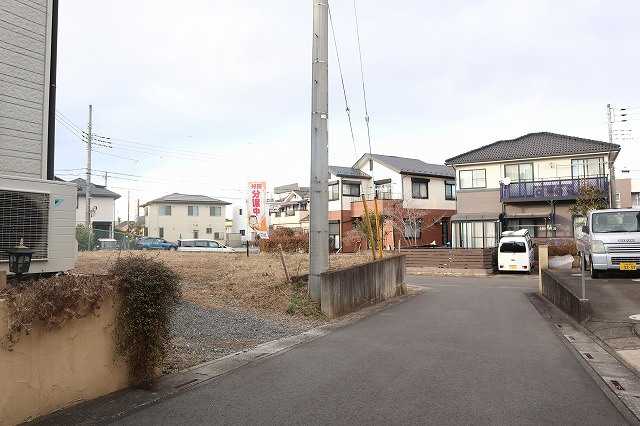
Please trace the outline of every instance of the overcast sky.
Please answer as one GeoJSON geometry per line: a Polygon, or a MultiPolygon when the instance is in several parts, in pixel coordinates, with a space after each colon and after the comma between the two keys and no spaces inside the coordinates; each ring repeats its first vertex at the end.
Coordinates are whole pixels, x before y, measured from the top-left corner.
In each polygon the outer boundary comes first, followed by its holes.
{"type": "MultiPolygon", "coordinates": [[[[290,183],[309,185],[313,0],[255,0],[109,1],[65,0],[60,2],[58,53],[57,122],[56,173],[65,179],[86,176],[86,147],[78,135],[87,128],[89,103],[93,105],[93,131],[99,144],[112,146],[96,146],[92,158],[92,182],[104,184],[104,173],[108,171],[108,188],[122,195],[116,215],[126,220],[127,191],[133,200],[147,201],[174,192],[206,195],[232,202],[245,197],[247,180],[266,180],[269,188],[290,183]]],[[[351,138],[333,35],[330,39],[329,165],[350,166],[369,149],[357,33],[359,29],[366,101],[370,122],[370,140],[372,153],[410,157],[441,165],[446,159],[496,141],[544,131],[604,141],[608,139],[606,106],[609,102],[616,110],[616,136],[630,129],[633,139],[613,138],[623,147],[616,168],[640,169],[639,121],[620,122],[621,107],[640,120],[640,85],[637,80],[640,61],[640,3],[636,0],[550,0],[508,1],[356,0],[357,24],[353,0],[331,1],[332,20],[355,136],[351,138]]]]}

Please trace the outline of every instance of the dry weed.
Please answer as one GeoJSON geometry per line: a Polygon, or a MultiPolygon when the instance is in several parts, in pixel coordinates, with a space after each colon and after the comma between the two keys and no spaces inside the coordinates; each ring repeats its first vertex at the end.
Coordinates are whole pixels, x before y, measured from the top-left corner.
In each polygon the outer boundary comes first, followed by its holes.
{"type": "MultiPolygon", "coordinates": [[[[160,251],[146,253],[150,257],[159,259],[180,276],[182,285],[182,297],[203,306],[219,309],[237,308],[277,316],[284,316],[291,301],[291,285],[286,282],[284,270],[279,253],[251,253],[248,258],[245,253],[216,253],[160,251]]],[[[101,252],[79,252],[74,272],[86,274],[106,274],[108,269],[125,252],[103,251],[101,252]]],[[[334,254],[329,257],[329,269],[337,269],[371,261],[371,254],[367,252],[358,254],[334,254]]],[[[290,277],[308,274],[309,255],[284,253],[284,257],[290,277]]]]}

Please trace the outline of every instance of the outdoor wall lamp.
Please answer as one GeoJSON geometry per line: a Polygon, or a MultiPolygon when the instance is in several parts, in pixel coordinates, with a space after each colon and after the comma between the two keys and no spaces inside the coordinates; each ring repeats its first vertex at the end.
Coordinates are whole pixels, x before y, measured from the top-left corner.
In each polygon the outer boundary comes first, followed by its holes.
{"type": "Polygon", "coordinates": [[[23,243],[23,239],[21,239],[19,245],[11,248],[8,250],[9,264],[9,270],[15,274],[17,279],[20,280],[22,273],[26,273],[29,270],[32,257],[35,251],[31,249],[26,247],[23,243]]]}

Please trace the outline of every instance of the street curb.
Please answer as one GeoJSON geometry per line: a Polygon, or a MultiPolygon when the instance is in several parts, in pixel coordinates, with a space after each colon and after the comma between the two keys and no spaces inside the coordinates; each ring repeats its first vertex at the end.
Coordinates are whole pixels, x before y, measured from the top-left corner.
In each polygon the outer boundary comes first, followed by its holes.
{"type": "Polygon", "coordinates": [[[640,425],[640,379],[636,370],[623,360],[610,348],[583,326],[539,293],[525,293],[534,307],[581,364],[609,399],[630,424],[640,425]]]}
{"type": "Polygon", "coordinates": [[[253,348],[244,350],[173,373],[163,377],[158,382],[156,387],[153,391],[131,388],[124,389],[50,414],[34,420],[30,424],[100,425],[113,422],[191,389],[201,386],[218,377],[242,367],[285,352],[296,347],[327,335],[365,318],[403,302],[424,291],[413,286],[409,286],[413,291],[368,307],[340,318],[330,323],[312,329],[299,334],[260,344],[253,348]]]}

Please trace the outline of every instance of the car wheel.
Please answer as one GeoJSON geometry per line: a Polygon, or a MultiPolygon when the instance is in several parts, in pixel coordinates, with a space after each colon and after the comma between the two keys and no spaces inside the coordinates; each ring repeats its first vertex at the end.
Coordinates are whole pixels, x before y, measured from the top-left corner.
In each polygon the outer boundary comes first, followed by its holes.
{"type": "Polygon", "coordinates": [[[177,251],[177,247],[172,247],[170,248],[174,251],[177,251]]]}
{"type": "Polygon", "coordinates": [[[590,275],[592,279],[596,279],[599,277],[599,273],[598,270],[595,269],[593,265],[593,262],[589,258],[590,275]]]}

